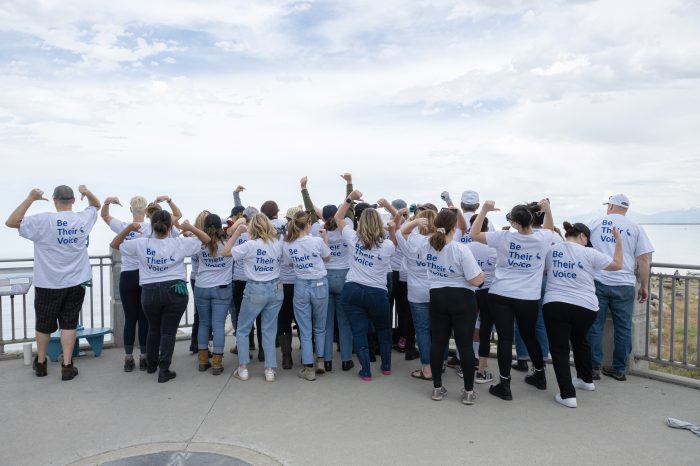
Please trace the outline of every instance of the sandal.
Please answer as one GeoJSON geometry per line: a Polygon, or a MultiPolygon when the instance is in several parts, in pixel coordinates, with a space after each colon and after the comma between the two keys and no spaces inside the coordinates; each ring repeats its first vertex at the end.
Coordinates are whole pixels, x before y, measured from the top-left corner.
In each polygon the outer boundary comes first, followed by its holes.
{"type": "Polygon", "coordinates": [[[422,369],[417,369],[411,373],[411,377],[423,380],[432,381],[432,377],[426,377],[422,369]]]}

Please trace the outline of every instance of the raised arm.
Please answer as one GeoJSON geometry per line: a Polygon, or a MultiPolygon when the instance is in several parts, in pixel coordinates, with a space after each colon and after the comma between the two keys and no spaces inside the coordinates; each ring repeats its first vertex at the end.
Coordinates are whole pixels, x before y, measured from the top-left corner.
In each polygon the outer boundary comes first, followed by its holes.
{"type": "Polygon", "coordinates": [[[400,232],[407,241],[411,233],[416,227],[426,227],[428,224],[428,220],[425,218],[418,218],[410,221],[403,225],[400,232]]]}
{"type": "Polygon", "coordinates": [[[483,222],[488,212],[493,211],[497,211],[501,209],[495,208],[495,202],[491,200],[487,200],[474,221],[472,225],[469,233],[472,240],[477,241],[483,244],[486,244],[486,236],[485,232],[482,232],[483,222]]]}
{"type": "Polygon", "coordinates": [[[300,181],[301,192],[305,210],[308,212],[311,217],[312,224],[315,224],[319,219],[307,188],[308,177],[303,176],[300,181]]]}
{"type": "Polygon", "coordinates": [[[171,197],[166,195],[158,196],[155,202],[160,203],[164,201],[168,204],[172,212],[172,219],[174,225],[182,218],[182,214],[178,206],[174,204],[171,197]]]}
{"type": "Polygon", "coordinates": [[[389,238],[395,246],[397,246],[397,242],[396,233],[397,227],[393,220],[387,223],[387,227],[389,234],[389,238]]]}
{"type": "Polygon", "coordinates": [[[94,207],[99,210],[101,206],[99,199],[84,185],[80,185],[78,189],[81,195],[81,200],[87,197],[90,206],[94,207]]]}
{"type": "Polygon", "coordinates": [[[109,212],[109,205],[111,204],[122,205],[119,200],[117,196],[111,196],[106,198],[102,205],[102,207],[100,215],[108,226],[113,218],[109,212]]]}
{"type": "Polygon", "coordinates": [[[240,198],[240,192],[246,189],[242,185],[238,185],[233,191],[234,206],[238,207],[242,207],[243,205],[240,198]]]}
{"type": "MultiPolygon", "coordinates": [[[[347,172],[339,176],[346,181],[346,197],[349,196],[352,191],[354,191],[352,177],[351,173],[347,172]]],[[[350,205],[345,216],[353,221],[355,214],[354,205],[350,205]]]]}
{"type": "Polygon", "coordinates": [[[117,234],[110,244],[113,249],[118,250],[125,239],[131,232],[135,231],[139,231],[140,227],[139,223],[131,223],[126,226],[121,232],[117,234]]]}
{"type": "MultiPolygon", "coordinates": [[[[639,303],[643,303],[647,301],[648,297],[648,287],[650,272],[651,257],[651,253],[646,253],[641,255],[636,258],[637,265],[639,269],[640,281],[640,286],[637,297],[639,303]]],[[[622,241],[616,241],[619,243],[622,241]]]]}
{"type": "Polygon", "coordinates": [[[467,234],[467,225],[466,220],[463,213],[458,209],[454,207],[449,207],[450,209],[454,211],[457,216],[457,228],[458,228],[464,233],[462,234],[467,234]]]}
{"type": "Polygon", "coordinates": [[[355,190],[349,193],[338,209],[334,217],[339,230],[342,231],[346,225],[345,217],[348,210],[351,206],[353,202],[362,198],[362,194],[359,190],[355,190]]]}
{"type": "Polygon", "coordinates": [[[448,191],[443,191],[441,194],[441,198],[447,205],[447,206],[451,208],[455,206],[454,205],[451,199],[450,195],[448,191]]]}
{"type": "Polygon", "coordinates": [[[623,247],[621,238],[620,233],[617,227],[613,227],[612,233],[615,240],[615,247],[613,257],[613,261],[603,270],[610,271],[616,271],[621,269],[623,265],[623,247]]]}
{"type": "Polygon", "coordinates": [[[27,211],[34,201],[39,200],[49,201],[43,196],[44,192],[36,187],[35,189],[31,190],[27,197],[9,216],[5,223],[6,227],[18,229],[27,211]]]}
{"type": "Polygon", "coordinates": [[[395,217],[397,213],[397,209],[392,206],[390,202],[386,199],[384,198],[380,198],[377,202],[378,206],[382,207],[389,212],[392,217],[395,217]]]}
{"type": "Polygon", "coordinates": [[[231,251],[237,241],[243,233],[247,231],[247,228],[245,224],[239,224],[229,239],[228,239],[222,252],[222,256],[227,257],[231,257],[232,255],[231,251]]]}
{"type": "Polygon", "coordinates": [[[197,228],[193,225],[189,223],[186,219],[182,224],[176,223],[173,224],[184,232],[189,232],[196,236],[203,244],[208,244],[211,240],[210,236],[203,231],[197,228]]]}
{"type": "Polygon", "coordinates": [[[551,210],[549,199],[543,199],[538,203],[541,209],[544,213],[543,228],[548,229],[554,231],[555,227],[551,210]]]}

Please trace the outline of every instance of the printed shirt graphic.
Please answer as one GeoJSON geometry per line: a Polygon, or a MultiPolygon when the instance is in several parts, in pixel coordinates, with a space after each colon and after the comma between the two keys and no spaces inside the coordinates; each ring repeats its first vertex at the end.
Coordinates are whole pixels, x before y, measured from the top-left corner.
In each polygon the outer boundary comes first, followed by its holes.
{"type": "Polygon", "coordinates": [[[545,257],[553,241],[554,234],[551,230],[539,229],[527,236],[514,231],[504,230],[486,233],[487,245],[497,250],[497,259],[495,273],[495,279],[490,288],[490,293],[512,298],[527,300],[539,300],[541,296],[541,288],[545,257]]]}
{"type": "Polygon", "coordinates": [[[25,217],[20,222],[19,235],[34,242],[34,261],[33,282],[35,287],[54,289],[62,289],[78,285],[91,280],[91,269],[87,249],[88,237],[97,219],[97,211],[95,207],[90,206],[79,212],[68,211],[58,212],[47,212],[25,217]]]}
{"type": "Polygon", "coordinates": [[[246,280],[263,281],[271,281],[279,278],[282,252],[282,241],[270,241],[266,242],[261,239],[255,240],[249,240],[237,246],[232,249],[232,254],[237,265],[242,264],[246,280]]]}
{"type": "Polygon", "coordinates": [[[481,289],[489,289],[491,286],[495,278],[495,268],[497,260],[497,250],[479,242],[472,241],[467,244],[467,246],[471,251],[479,266],[484,273],[484,282],[481,289]]]}
{"type": "MultiPolygon", "coordinates": [[[[474,212],[464,212],[463,215],[465,219],[467,226],[467,232],[462,232],[458,227],[453,237],[453,241],[462,243],[467,244],[473,242],[469,233],[471,226],[472,225],[470,221],[471,217],[476,213],[474,212]]],[[[492,222],[489,221],[488,228],[488,232],[492,232],[496,230],[495,229],[492,222]]]]}
{"type": "Polygon", "coordinates": [[[199,238],[179,236],[175,238],[171,237],[160,239],[148,237],[139,238],[123,243],[120,247],[121,252],[138,257],[139,267],[139,283],[143,285],[174,280],[186,280],[186,272],[183,258],[196,254],[201,248],[202,244],[199,238]]]}
{"type": "MultiPolygon", "coordinates": [[[[140,230],[135,232],[133,231],[129,233],[125,239],[125,242],[144,237],[152,237],[153,233],[150,222],[138,222],[140,226],[140,230]]],[[[125,253],[120,250],[122,263],[121,270],[124,271],[133,271],[139,269],[138,258],[125,253]]],[[[109,228],[115,233],[119,233],[131,224],[114,218],[113,217],[109,224],[109,228]]],[[[173,237],[178,237],[180,233],[178,229],[173,226],[170,235],[173,237]]]]}
{"type": "Polygon", "coordinates": [[[390,270],[390,257],[395,251],[395,245],[389,240],[384,240],[379,247],[373,248],[369,250],[364,249],[358,239],[356,233],[350,225],[346,225],[342,232],[343,239],[349,244],[350,250],[350,267],[346,278],[346,282],[351,282],[371,287],[387,290],[387,275],[390,270]]]}
{"type": "Polygon", "coordinates": [[[427,273],[431,289],[450,287],[466,288],[472,290],[478,289],[466,281],[477,277],[482,271],[479,267],[470,249],[463,244],[452,241],[448,242],[442,250],[438,251],[431,247],[427,237],[421,237],[420,243],[419,256],[426,264],[427,273]]]}
{"type": "Polygon", "coordinates": [[[595,249],[611,257],[614,253],[615,240],[612,234],[613,225],[619,229],[623,242],[623,268],[618,271],[597,271],[595,279],[609,286],[634,286],[636,282],[635,271],[637,257],[647,253],[654,253],[654,247],[642,228],[622,215],[618,214],[611,214],[590,222],[588,226],[591,232],[591,243],[595,249]]]}
{"type": "MultiPolygon", "coordinates": [[[[233,279],[235,281],[246,281],[247,279],[244,268],[243,263],[239,263],[234,260],[233,279]]],[[[249,235],[246,231],[238,238],[234,246],[235,247],[245,243],[249,240],[249,235]]]]}
{"type": "Polygon", "coordinates": [[[192,264],[198,263],[196,278],[196,287],[203,288],[211,288],[230,284],[232,280],[233,257],[223,257],[222,254],[225,244],[221,241],[217,247],[217,253],[215,257],[211,255],[208,247],[204,246],[198,253],[192,256],[192,264]]]}
{"type": "Polygon", "coordinates": [[[343,238],[340,230],[338,229],[327,232],[328,241],[328,245],[331,251],[330,261],[326,263],[326,269],[331,270],[345,270],[349,268],[350,254],[349,243],[343,238]]]}
{"type": "Polygon", "coordinates": [[[308,235],[291,243],[285,242],[283,244],[284,261],[291,264],[297,278],[302,279],[319,279],[325,277],[327,274],[323,259],[330,256],[331,250],[320,237],[315,237],[308,235]]]}
{"type": "Polygon", "coordinates": [[[421,251],[427,238],[414,231],[409,236],[407,241],[400,232],[397,236],[397,248],[403,251],[404,255],[404,261],[407,271],[408,301],[415,303],[427,303],[431,300],[429,295],[430,283],[427,270],[427,262],[421,258],[420,250],[421,251]]]}
{"type": "Polygon", "coordinates": [[[566,241],[553,246],[547,254],[546,260],[547,276],[546,289],[543,304],[551,302],[563,302],[583,307],[598,312],[598,300],[595,293],[594,276],[596,272],[604,269],[612,263],[612,258],[592,248],[583,246],[570,241],[566,241]]]}

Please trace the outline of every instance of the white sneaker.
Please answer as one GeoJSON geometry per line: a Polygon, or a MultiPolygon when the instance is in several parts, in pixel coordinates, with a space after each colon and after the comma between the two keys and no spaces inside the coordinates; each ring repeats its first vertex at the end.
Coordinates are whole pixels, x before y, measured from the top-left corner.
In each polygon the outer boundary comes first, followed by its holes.
{"type": "Polygon", "coordinates": [[[275,371],[271,368],[267,368],[269,369],[265,369],[265,378],[267,382],[274,382],[276,378],[276,376],[275,371]]]}
{"type": "Polygon", "coordinates": [[[577,402],[576,398],[570,398],[562,399],[560,393],[557,393],[554,398],[555,398],[555,401],[563,405],[564,406],[571,408],[576,408],[577,406],[577,402]]]}
{"type": "Polygon", "coordinates": [[[595,387],[594,383],[587,383],[583,381],[583,380],[579,378],[575,378],[573,381],[573,386],[577,389],[583,390],[586,391],[594,391],[595,387]]]}
{"type": "Polygon", "coordinates": [[[239,368],[235,369],[233,376],[238,379],[243,381],[247,381],[249,377],[249,374],[247,368],[245,369],[239,367],[239,368]]]}

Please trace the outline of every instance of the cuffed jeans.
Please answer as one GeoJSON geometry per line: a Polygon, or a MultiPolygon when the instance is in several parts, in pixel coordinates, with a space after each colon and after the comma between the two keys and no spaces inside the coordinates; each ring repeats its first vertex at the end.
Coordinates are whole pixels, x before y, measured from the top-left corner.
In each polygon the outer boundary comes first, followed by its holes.
{"type": "Polygon", "coordinates": [[[430,364],[431,346],[430,321],[430,303],[417,303],[409,301],[409,305],[415,330],[415,336],[420,357],[421,364],[426,365],[430,364]]]}
{"type": "Polygon", "coordinates": [[[198,343],[198,349],[207,349],[208,337],[211,330],[213,335],[213,354],[223,354],[225,343],[225,324],[232,298],[232,284],[221,287],[203,288],[195,287],[194,294],[194,298],[199,314],[198,343]]]}
{"type": "Polygon", "coordinates": [[[257,316],[261,316],[261,326],[258,330],[262,332],[262,344],[265,355],[265,368],[276,368],[276,352],[275,341],[277,333],[277,319],[283,299],[283,291],[281,283],[277,280],[262,282],[249,280],[246,284],[238,318],[237,340],[239,348],[238,354],[239,360],[239,365],[247,365],[250,360],[250,354],[245,345],[257,316]]]}
{"type": "Polygon", "coordinates": [[[147,339],[147,361],[150,366],[158,366],[163,370],[169,369],[174,349],[176,335],[180,321],[186,309],[188,302],[188,296],[177,294],[174,289],[179,280],[173,280],[164,282],[143,285],[141,301],[144,312],[148,320],[149,328],[147,339]]]}
{"type": "Polygon", "coordinates": [[[624,374],[628,365],[628,359],[632,349],[632,314],[635,297],[635,286],[611,286],[595,281],[596,293],[599,303],[599,310],[595,321],[588,332],[588,340],[591,347],[592,359],[592,367],[600,368],[603,358],[603,340],[604,328],[608,309],[610,310],[614,327],[613,369],[624,374]]]}
{"type": "Polygon", "coordinates": [[[342,305],[342,293],[348,269],[343,269],[337,270],[329,269],[327,272],[328,288],[329,292],[326,322],[325,344],[323,357],[325,361],[332,361],[333,357],[333,346],[334,320],[337,319],[338,329],[338,341],[342,361],[350,361],[352,358],[352,333],[347,315],[342,305]]]}
{"type": "Polygon", "coordinates": [[[326,336],[326,319],[329,297],[328,280],[324,277],[319,279],[296,279],[294,286],[294,313],[299,332],[301,355],[303,364],[314,364],[314,353],[318,356],[323,356],[326,336]],[[312,331],[314,338],[312,343],[312,331]]]}

